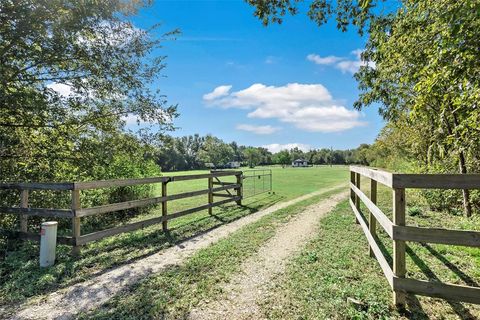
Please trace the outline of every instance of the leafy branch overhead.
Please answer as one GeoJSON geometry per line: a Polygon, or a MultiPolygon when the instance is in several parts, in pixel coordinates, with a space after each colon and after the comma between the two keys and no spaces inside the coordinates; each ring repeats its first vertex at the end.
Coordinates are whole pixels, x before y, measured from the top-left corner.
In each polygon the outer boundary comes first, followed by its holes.
{"type": "Polygon", "coordinates": [[[157,54],[163,40],[174,38],[178,31],[165,33],[158,38],[152,37],[159,29],[158,24],[147,30],[139,29],[127,20],[128,15],[135,12],[139,5],[126,7],[123,1],[79,1],[74,4],[66,1],[51,1],[43,2],[23,0],[2,2],[1,9],[2,18],[0,52],[2,57],[1,86],[2,126],[22,126],[53,127],[61,125],[89,125],[106,131],[122,117],[131,113],[137,115],[142,121],[150,121],[167,126],[175,113],[175,107],[166,107],[165,97],[153,90],[149,86],[165,67],[163,56],[157,54]]]}
{"type": "MultiPolygon", "coordinates": [[[[158,24],[146,30],[135,27],[128,18],[143,6],[148,5],[150,1],[61,1],[7,0],[0,3],[0,141],[1,176],[11,179],[57,179],[54,172],[63,166],[70,167],[74,173],[85,163],[97,163],[96,157],[89,152],[98,141],[111,142],[121,140],[126,122],[132,120],[140,122],[146,127],[154,124],[160,132],[173,129],[173,120],[177,115],[176,106],[167,104],[166,97],[153,85],[165,67],[165,56],[161,55],[162,42],[176,38],[178,30],[162,33],[158,24]]],[[[90,176],[92,170],[87,167],[74,174],[90,176]]],[[[112,157],[122,147],[118,145],[108,157],[112,157]]]]}
{"type": "Polygon", "coordinates": [[[343,31],[347,30],[349,25],[356,26],[362,35],[368,26],[370,20],[376,16],[375,10],[378,10],[378,6],[382,4],[385,0],[360,0],[356,1],[342,0],[331,1],[327,0],[314,0],[310,1],[296,0],[244,0],[255,8],[254,15],[260,19],[264,25],[268,25],[272,23],[277,23],[281,24],[287,14],[294,15],[298,14],[305,9],[307,16],[319,26],[326,24],[330,20],[334,18],[338,29],[343,31]]]}

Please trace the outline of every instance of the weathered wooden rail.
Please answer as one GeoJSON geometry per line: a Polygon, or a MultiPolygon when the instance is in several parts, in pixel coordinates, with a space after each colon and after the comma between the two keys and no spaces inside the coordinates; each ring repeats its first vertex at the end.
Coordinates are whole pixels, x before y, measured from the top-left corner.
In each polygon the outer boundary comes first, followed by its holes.
{"type": "Polygon", "coordinates": [[[58,183],[0,183],[0,189],[8,189],[21,190],[20,196],[19,207],[0,207],[0,213],[15,214],[20,215],[20,230],[1,230],[5,233],[18,238],[39,241],[41,235],[34,233],[28,232],[28,216],[36,216],[58,218],[72,218],[72,235],[56,237],[59,243],[73,246],[72,253],[78,255],[81,245],[110,236],[139,229],[156,224],[161,223],[164,231],[168,228],[167,224],[169,220],[207,209],[211,215],[212,208],[234,201],[241,205],[243,180],[241,171],[215,171],[210,173],[191,175],[166,176],[132,179],[119,179],[99,181],[58,183]],[[122,187],[149,184],[161,183],[162,196],[122,202],[86,208],[81,207],[81,191],[101,188],[122,187]],[[156,217],[111,228],[82,235],[81,230],[81,218],[89,216],[154,205],[161,204],[161,216],[156,217]],[[71,207],[67,209],[47,208],[30,208],[28,202],[29,190],[40,190],[71,191],[71,207]],[[167,194],[167,184],[175,182],[200,179],[208,179],[208,188],[206,189],[174,194],[167,194]],[[203,205],[168,214],[168,202],[175,200],[193,197],[207,194],[208,202],[203,205]],[[220,177],[236,177],[236,182],[221,182],[220,177]],[[226,199],[214,202],[214,196],[225,197],[226,199]],[[222,193],[225,190],[227,194],[222,193]]]}
{"type": "Polygon", "coordinates": [[[480,174],[463,175],[457,174],[397,174],[366,167],[350,166],[351,182],[350,204],[355,214],[357,223],[361,225],[369,244],[370,255],[376,258],[385,276],[393,291],[393,300],[395,305],[400,308],[405,308],[405,293],[410,293],[472,303],[480,303],[480,287],[475,287],[435,282],[406,278],[406,241],[464,246],[480,247],[480,232],[419,227],[413,226],[406,226],[405,211],[406,205],[405,188],[460,189],[480,189],[480,174]],[[393,189],[393,222],[376,206],[377,201],[377,182],[393,189]],[[389,265],[378,244],[376,229],[377,222],[393,241],[393,270],[389,265]],[[360,189],[360,176],[370,178],[370,199],[360,189]],[[360,209],[361,202],[370,210],[369,220],[367,221],[360,209]]]}

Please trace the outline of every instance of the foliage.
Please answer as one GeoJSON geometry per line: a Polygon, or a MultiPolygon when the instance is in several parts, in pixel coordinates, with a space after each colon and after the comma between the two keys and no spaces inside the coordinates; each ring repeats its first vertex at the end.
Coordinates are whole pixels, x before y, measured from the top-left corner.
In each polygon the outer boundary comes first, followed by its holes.
{"type": "Polygon", "coordinates": [[[243,152],[243,154],[250,168],[253,168],[260,163],[261,159],[261,154],[257,148],[251,147],[247,147],[243,152]]]}
{"type": "MultiPolygon", "coordinates": [[[[359,108],[377,102],[381,103],[381,112],[387,120],[402,121],[417,131],[417,136],[426,133],[427,143],[422,149],[427,149],[428,153],[424,160],[428,163],[452,156],[458,159],[461,152],[471,161],[477,161],[480,138],[478,127],[480,112],[477,107],[480,90],[480,64],[477,59],[480,42],[480,23],[478,19],[480,4],[476,1],[459,2],[446,0],[438,1],[405,1],[403,8],[386,22],[376,24],[372,29],[363,58],[375,61],[375,67],[363,67],[357,75],[362,93],[357,104],[359,108]]],[[[478,167],[478,163],[471,163],[471,168],[478,167]]]]}
{"type": "Polygon", "coordinates": [[[128,20],[128,16],[136,11],[144,2],[128,3],[121,1],[85,1],[72,3],[67,1],[1,1],[0,8],[2,17],[0,25],[1,78],[0,87],[0,147],[1,175],[3,179],[26,181],[33,180],[37,181],[75,179],[80,180],[93,174],[88,170],[81,170],[77,167],[90,159],[88,153],[97,151],[98,142],[114,136],[118,139],[128,117],[158,124],[162,130],[171,128],[171,119],[176,116],[175,107],[166,106],[165,98],[157,92],[152,92],[149,87],[164,67],[163,57],[150,54],[170,33],[158,39],[152,37],[151,30],[138,29],[128,20]]]}
{"type": "Polygon", "coordinates": [[[416,206],[412,207],[408,207],[407,211],[408,215],[412,216],[412,217],[421,215],[422,213],[422,209],[416,206]]]}
{"type": "MultiPolygon", "coordinates": [[[[405,132],[398,133],[410,150],[422,172],[478,172],[480,161],[480,134],[478,127],[480,116],[478,101],[480,94],[480,63],[478,59],[478,49],[480,45],[480,21],[477,16],[480,11],[480,3],[476,1],[459,2],[450,0],[434,1],[424,0],[422,1],[404,1],[404,6],[394,15],[390,15],[372,24],[370,35],[363,58],[375,62],[374,67],[364,66],[356,76],[362,92],[356,105],[359,108],[375,103],[380,103],[382,116],[393,123],[399,123],[402,131],[407,128],[411,134],[405,137],[405,132]]],[[[471,215],[470,195],[468,190],[463,190],[463,203],[466,214],[471,215]]]]}
{"type": "MultiPolygon", "coordinates": [[[[158,175],[159,169],[151,158],[151,147],[146,142],[146,129],[136,135],[126,133],[125,124],[132,119],[157,126],[161,133],[172,128],[172,119],[177,115],[175,106],[168,106],[163,95],[150,87],[165,66],[164,57],[156,54],[163,41],[175,35],[176,31],[157,36],[158,25],[146,30],[137,28],[129,21],[130,17],[149,1],[62,1],[7,0],[0,2],[0,146],[0,181],[75,181],[158,175]]],[[[121,201],[144,196],[151,191],[146,186],[88,191],[82,199],[83,205],[102,204],[112,201],[121,201]]],[[[69,207],[68,193],[48,192],[31,192],[30,206],[47,207],[69,207]]],[[[18,205],[18,194],[8,193],[0,198],[0,205],[18,205]]],[[[0,225],[9,226],[16,221],[2,217],[0,225]]],[[[37,223],[36,219],[30,219],[31,223],[37,223]]]]}
{"type": "MultiPolygon", "coordinates": [[[[349,25],[355,25],[362,34],[370,19],[375,15],[375,11],[382,10],[378,7],[385,1],[381,0],[360,0],[356,1],[342,0],[333,1],[321,0],[308,1],[308,9],[307,16],[319,26],[326,24],[328,20],[334,18],[337,23],[337,28],[345,32],[349,25]]],[[[300,10],[300,4],[303,0],[246,0],[246,2],[255,7],[254,15],[260,19],[265,26],[271,23],[277,23],[281,24],[284,16],[288,13],[295,16],[300,10]]]]}
{"type": "Polygon", "coordinates": [[[216,137],[210,135],[206,136],[200,136],[196,134],[187,136],[175,137],[168,135],[163,135],[153,142],[153,144],[147,143],[143,144],[146,148],[145,153],[146,157],[151,158],[161,167],[163,171],[172,171],[205,169],[207,163],[214,163],[218,168],[232,161],[236,161],[246,166],[267,165],[277,164],[284,165],[289,165],[294,159],[303,158],[312,164],[368,164],[370,160],[369,157],[374,155],[369,154],[370,146],[365,144],[356,149],[347,150],[315,149],[305,152],[298,148],[294,148],[290,150],[282,150],[274,154],[264,147],[257,147],[240,145],[234,141],[227,143],[216,137]]]}
{"type": "Polygon", "coordinates": [[[192,136],[185,136],[176,138],[166,135],[162,136],[156,147],[155,157],[158,164],[164,171],[187,170],[203,168],[204,164],[200,160],[198,155],[205,140],[205,138],[196,134],[192,136]]]}
{"type": "MultiPolygon", "coordinates": [[[[478,102],[480,95],[480,64],[477,51],[480,46],[480,2],[473,0],[459,1],[449,0],[408,0],[389,2],[385,8],[381,8],[382,1],[319,1],[310,2],[309,16],[320,25],[335,17],[339,29],[344,31],[348,23],[356,26],[359,32],[368,31],[368,39],[365,50],[361,56],[364,64],[356,75],[361,93],[354,107],[359,109],[375,104],[380,104],[380,113],[388,122],[371,151],[386,152],[382,155],[366,151],[362,163],[369,162],[368,153],[373,163],[398,170],[415,169],[419,172],[458,172],[462,174],[476,172],[480,166],[480,132],[478,128],[480,117],[478,102]]],[[[271,22],[281,22],[285,13],[297,14],[300,1],[290,0],[270,0],[264,1],[246,0],[256,8],[255,14],[266,25],[271,22]]],[[[480,208],[480,204],[474,200],[479,197],[468,190],[462,190],[463,206],[467,217],[472,214],[472,204],[480,208]]]]}
{"type": "Polygon", "coordinates": [[[234,156],[234,152],[231,146],[225,143],[221,139],[211,136],[212,135],[207,135],[200,150],[198,154],[199,159],[204,163],[211,163],[217,167],[222,166],[231,161],[234,156]]]}
{"type": "Polygon", "coordinates": [[[284,150],[280,151],[273,156],[273,159],[274,163],[284,165],[289,165],[287,164],[291,163],[291,159],[290,154],[288,150],[284,150]]]}

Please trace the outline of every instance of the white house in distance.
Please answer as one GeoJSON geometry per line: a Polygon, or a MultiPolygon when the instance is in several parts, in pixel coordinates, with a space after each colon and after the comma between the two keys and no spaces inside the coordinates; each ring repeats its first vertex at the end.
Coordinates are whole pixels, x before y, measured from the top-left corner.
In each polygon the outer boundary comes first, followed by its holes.
{"type": "Polygon", "coordinates": [[[236,161],[232,161],[228,163],[225,166],[225,168],[235,169],[240,168],[240,162],[236,161]]]}
{"type": "Polygon", "coordinates": [[[306,160],[302,159],[297,159],[292,162],[292,167],[308,167],[308,162],[306,160]]]}

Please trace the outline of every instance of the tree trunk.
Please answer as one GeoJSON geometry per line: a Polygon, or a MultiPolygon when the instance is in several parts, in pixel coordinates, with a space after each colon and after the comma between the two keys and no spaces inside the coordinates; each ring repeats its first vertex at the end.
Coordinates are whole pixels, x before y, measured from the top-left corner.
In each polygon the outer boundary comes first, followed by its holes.
{"type": "MultiPolygon", "coordinates": [[[[470,193],[468,189],[464,189],[462,190],[463,196],[463,200],[464,212],[467,217],[471,217],[472,213],[472,207],[470,201],[470,193]]],[[[466,174],[467,172],[465,157],[463,150],[459,150],[459,170],[461,174],[466,174]]],[[[447,129],[450,135],[455,134],[453,135],[457,138],[455,139],[459,139],[458,135],[455,131],[454,133],[451,127],[450,128],[450,123],[445,118],[446,126],[447,124],[447,129]]],[[[449,109],[452,115],[453,119],[453,125],[456,127],[454,128],[458,127],[458,120],[456,116],[451,107],[449,107],[449,109]]]]}
{"type": "MultiPolygon", "coordinates": [[[[468,189],[463,189],[463,198],[464,212],[467,217],[471,217],[472,213],[472,209],[470,201],[470,193],[468,189]]],[[[461,174],[466,174],[467,172],[465,157],[463,150],[462,149],[459,153],[459,169],[461,174]]],[[[449,108],[452,113],[453,118],[455,127],[456,129],[459,125],[458,120],[455,114],[451,108],[451,107],[449,108]]],[[[455,135],[457,139],[459,139],[458,135],[455,131],[455,135]]]]}
{"type": "MultiPolygon", "coordinates": [[[[470,194],[468,189],[463,189],[463,202],[465,215],[470,218],[472,214],[472,207],[470,201],[470,194]]],[[[459,156],[459,169],[461,174],[466,174],[467,172],[465,161],[465,159],[463,151],[460,151],[459,156]]]]}

